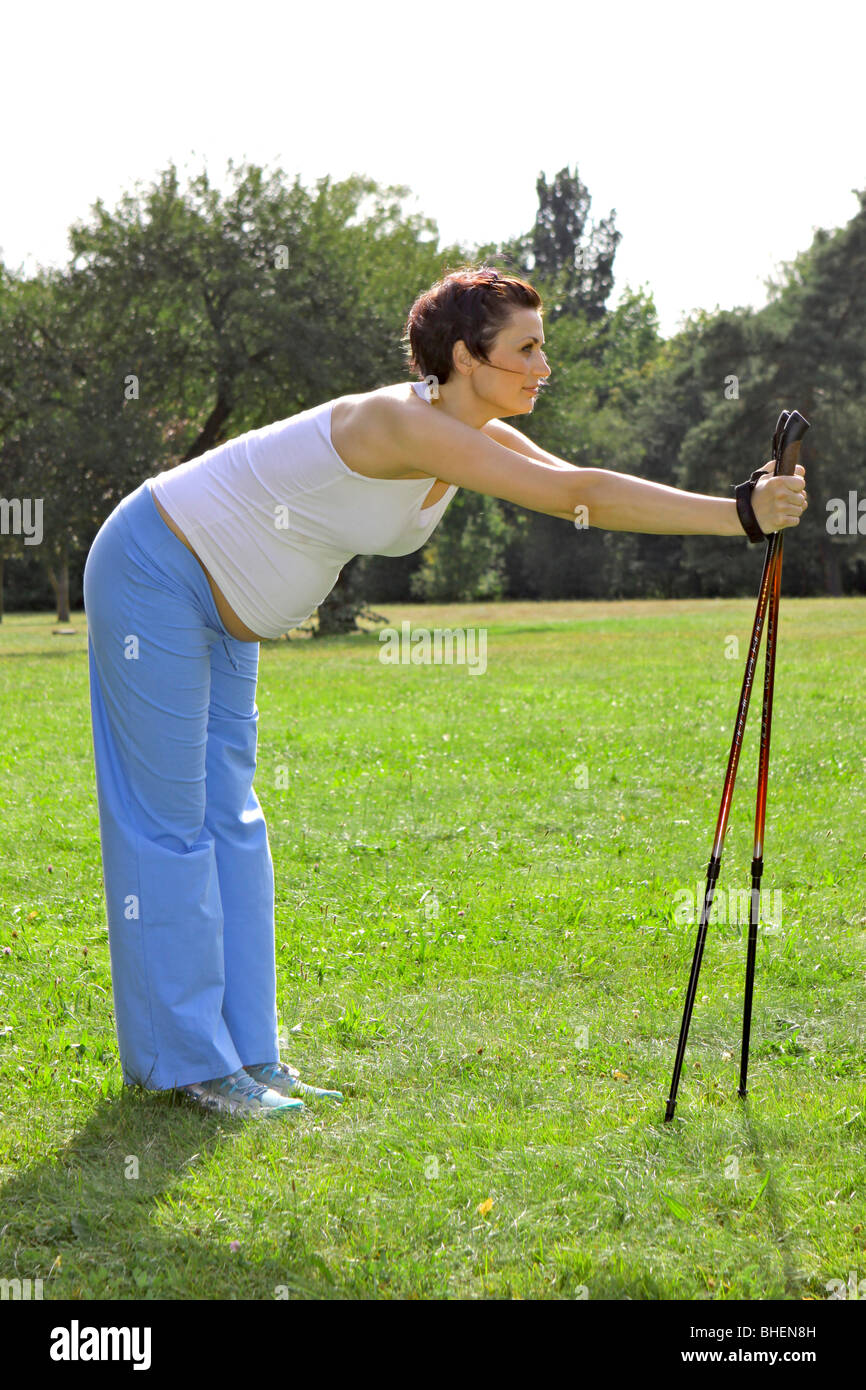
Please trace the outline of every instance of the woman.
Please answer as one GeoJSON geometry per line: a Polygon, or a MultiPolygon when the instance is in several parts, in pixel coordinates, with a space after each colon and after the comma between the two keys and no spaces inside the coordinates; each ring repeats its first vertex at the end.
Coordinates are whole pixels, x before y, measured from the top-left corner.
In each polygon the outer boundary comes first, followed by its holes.
{"type": "MultiPolygon", "coordinates": [[[[415,301],[406,324],[411,366],[423,379],[337,399],[233,440],[144,482],[113,511],[94,540],[85,569],[94,750],[117,1031],[125,1083],[178,1091],[201,1105],[250,1116],[303,1109],[302,1096],[341,1096],[307,1084],[278,1058],[274,943],[274,877],[266,827],[253,786],[258,718],[255,695],[260,640],[278,637],[307,619],[332,588],[343,565],[356,553],[403,555],[417,550],[435,529],[458,486],[603,529],[674,534],[742,535],[736,501],[694,494],[607,470],[576,468],[540,449],[502,418],[529,414],[548,376],[539,295],[525,282],[486,268],[451,273],[415,301]]],[[[794,477],[760,477],[746,522],[766,533],[797,525],[807,504],[802,466],[794,477]]]]}

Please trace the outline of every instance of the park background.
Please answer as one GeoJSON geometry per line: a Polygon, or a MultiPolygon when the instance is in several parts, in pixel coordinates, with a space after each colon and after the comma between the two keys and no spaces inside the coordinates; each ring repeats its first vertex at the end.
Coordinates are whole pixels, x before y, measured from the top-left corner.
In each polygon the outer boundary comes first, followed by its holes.
{"type": "MultiPolygon", "coordinates": [[[[0,266],[0,415],[3,496],[42,499],[42,541],[30,545],[11,515],[0,538],[0,608],[43,608],[54,599],[62,623],[81,602],[82,567],[92,538],[113,506],[147,477],[198,455],[228,438],[336,397],[404,379],[408,375],[403,329],[413,298],[449,269],[483,262],[532,280],[543,296],[551,380],[530,418],[515,422],[542,447],[576,465],[616,469],[701,493],[724,495],[769,457],[771,433],[781,409],[798,409],[812,424],[801,450],[813,502],[785,559],[785,592],[798,595],[862,593],[866,587],[866,513],[855,490],[866,451],[866,413],[862,400],[866,345],[866,190],[859,192],[860,211],[843,227],[821,230],[769,287],[765,307],[700,311],[668,340],[661,337],[651,291],[626,287],[610,307],[618,242],[615,214],[591,220],[591,194],[574,166],[537,179],[535,220],[524,235],[499,244],[441,246],[435,221],[405,210],[407,186],[382,187],[361,175],[335,182],[325,175],[313,187],[253,164],[229,169],[229,192],[220,192],[203,172],[183,187],[172,164],[149,186],[71,226],[69,264],[27,275],[0,266]]],[[[404,558],[355,557],[320,610],[315,632],[350,630],[366,605],[409,600],[672,598],[742,595],[755,589],[759,560],[746,538],[663,537],[574,529],[569,523],[466,491],[458,493],[428,546],[404,558]]]]}

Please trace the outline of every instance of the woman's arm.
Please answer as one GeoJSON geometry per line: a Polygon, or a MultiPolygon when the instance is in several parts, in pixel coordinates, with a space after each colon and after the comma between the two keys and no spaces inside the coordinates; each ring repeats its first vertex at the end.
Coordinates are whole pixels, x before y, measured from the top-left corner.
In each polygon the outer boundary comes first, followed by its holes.
{"type": "MultiPolygon", "coordinates": [[[[583,470],[582,474],[593,473],[611,481],[600,486],[600,504],[595,507],[595,521],[588,515],[585,524],[598,526],[603,529],[668,534],[744,534],[737,515],[735,502],[670,488],[628,475],[602,470],[583,470]],[[715,504],[714,511],[724,529],[704,530],[704,521],[714,515],[706,507],[707,502],[715,504]],[[701,511],[695,511],[695,500],[701,511]]],[[[791,489],[779,489],[775,510],[771,509],[772,493],[765,495],[763,482],[758,498],[760,508],[756,516],[766,534],[783,527],[797,524],[807,503],[804,482],[791,489]],[[792,493],[804,500],[798,502],[792,493]]],[[[521,432],[501,420],[493,420],[482,428],[489,437],[537,461],[562,469],[572,469],[576,467],[542,449],[521,432]]],[[[771,476],[776,464],[771,460],[763,468],[771,476]]],[[[796,477],[804,479],[804,469],[798,465],[796,477]]]]}
{"type": "MultiPolygon", "coordinates": [[[[734,500],[685,491],[605,469],[574,467],[527,442],[519,449],[499,441],[507,437],[511,428],[496,420],[479,431],[434,410],[421,413],[392,398],[378,397],[381,464],[396,469],[410,467],[449,483],[513,502],[526,508],[602,529],[665,534],[744,535],[734,500]]],[[[751,498],[758,525],[766,534],[798,524],[806,504],[803,468],[799,464],[795,476],[768,477],[759,483],[751,498]]],[[[771,473],[772,461],[764,467],[771,473]]]]}
{"type": "Polygon", "coordinates": [[[483,432],[496,441],[528,457],[562,469],[576,469],[576,465],[561,459],[536,445],[528,436],[502,420],[494,419],[482,427],[483,432]]]}

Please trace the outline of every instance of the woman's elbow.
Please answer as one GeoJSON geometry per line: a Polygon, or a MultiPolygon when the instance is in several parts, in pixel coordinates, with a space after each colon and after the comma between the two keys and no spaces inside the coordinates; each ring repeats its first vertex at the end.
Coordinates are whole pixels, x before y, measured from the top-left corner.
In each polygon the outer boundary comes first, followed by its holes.
{"type": "Polygon", "coordinates": [[[592,519],[593,500],[597,495],[597,484],[598,476],[603,470],[576,467],[561,479],[561,505],[554,514],[572,522],[577,529],[584,529],[595,524],[592,519]]]}

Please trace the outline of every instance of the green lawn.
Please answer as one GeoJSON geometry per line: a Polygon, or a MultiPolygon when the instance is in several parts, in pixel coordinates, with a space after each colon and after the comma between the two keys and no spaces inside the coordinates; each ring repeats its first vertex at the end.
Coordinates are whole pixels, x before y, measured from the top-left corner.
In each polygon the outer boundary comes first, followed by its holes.
{"type": "MultiPolygon", "coordinates": [[[[167,1094],[123,1089],[116,1054],[90,734],[85,618],[74,614],[75,635],[52,635],[53,615],[7,615],[0,628],[0,1277],[43,1278],[45,1298],[497,1297],[623,1299],[826,1299],[829,1280],[866,1279],[866,1010],[866,790],[866,601],[782,599],[764,881],[782,905],[759,938],[748,1101],[736,1099],[747,928],[727,920],[710,928],[674,1123],[662,1123],[696,930],[676,908],[702,882],[711,846],[755,601],[373,607],[413,626],[484,628],[487,670],[475,676],[464,666],[382,664],[376,635],[262,644],[257,789],[267,817],[276,873],[278,990],[286,1058],[317,1082],[343,1088],[346,1104],[312,1103],[301,1117],[250,1122],[212,1117],[167,1094]]],[[[762,662],[740,768],[719,888],[749,888],[762,662]]]]}

